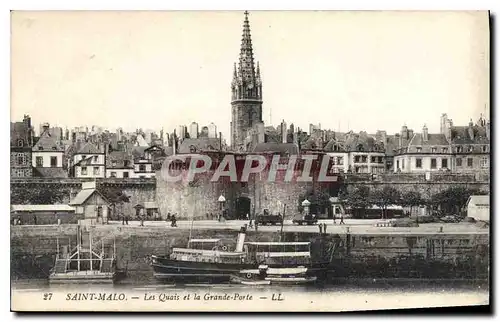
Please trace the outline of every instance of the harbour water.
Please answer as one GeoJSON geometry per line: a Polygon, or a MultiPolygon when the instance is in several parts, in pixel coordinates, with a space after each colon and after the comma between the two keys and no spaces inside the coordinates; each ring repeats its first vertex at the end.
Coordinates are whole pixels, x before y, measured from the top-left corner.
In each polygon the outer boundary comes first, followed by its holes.
{"type": "Polygon", "coordinates": [[[185,296],[192,296],[191,303],[198,296],[197,306],[200,310],[216,308],[232,311],[237,306],[217,306],[224,302],[236,303],[240,305],[249,305],[247,310],[258,311],[280,310],[278,303],[294,310],[338,311],[456,306],[489,304],[489,284],[485,281],[457,280],[439,280],[397,279],[373,280],[362,279],[333,281],[328,284],[296,285],[269,285],[249,286],[230,284],[186,284],[180,285],[160,283],[149,276],[134,275],[117,282],[113,285],[109,284],[98,285],[94,284],[51,285],[45,280],[20,280],[12,282],[12,293],[17,295],[40,297],[44,294],[52,294],[74,309],[83,309],[87,304],[99,311],[104,301],[88,301],[88,298],[82,298],[82,294],[100,294],[113,295],[115,301],[127,302],[119,310],[134,310],[134,304],[140,301],[142,310],[182,310],[185,296]]]}

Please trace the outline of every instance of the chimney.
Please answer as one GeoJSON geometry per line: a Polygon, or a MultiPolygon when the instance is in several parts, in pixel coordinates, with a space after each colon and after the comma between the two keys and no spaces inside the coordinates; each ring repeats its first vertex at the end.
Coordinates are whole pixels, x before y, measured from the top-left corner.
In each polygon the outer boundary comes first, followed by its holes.
{"type": "Polygon", "coordinates": [[[222,150],[222,134],[223,133],[219,132],[219,148],[221,152],[222,150]]]}
{"type": "Polygon", "coordinates": [[[444,133],[447,140],[450,141],[451,139],[451,130],[452,124],[453,124],[451,119],[447,119],[445,125],[445,133],[444,133]]]}
{"type": "Polygon", "coordinates": [[[48,135],[49,133],[48,134],[50,127],[49,123],[44,123],[42,126],[42,131],[43,131],[40,135],[45,132],[47,132],[48,135]]]}
{"type": "Polygon", "coordinates": [[[424,125],[422,131],[422,138],[424,142],[428,141],[428,129],[424,123],[424,125]]]}
{"type": "Polygon", "coordinates": [[[404,139],[408,140],[408,129],[406,125],[403,125],[400,132],[401,140],[404,139]]]}
{"type": "Polygon", "coordinates": [[[284,120],[282,120],[281,125],[281,131],[282,143],[287,143],[287,126],[284,120]]]}
{"type": "Polygon", "coordinates": [[[469,136],[471,140],[474,140],[474,132],[472,119],[470,119],[469,126],[468,125],[468,130],[469,136]]]}
{"type": "Polygon", "coordinates": [[[489,141],[490,138],[490,121],[487,121],[486,124],[486,136],[489,141]]]}
{"type": "Polygon", "coordinates": [[[448,118],[446,113],[444,113],[441,115],[440,122],[440,132],[441,134],[445,134],[446,130],[446,125],[448,118]]]}

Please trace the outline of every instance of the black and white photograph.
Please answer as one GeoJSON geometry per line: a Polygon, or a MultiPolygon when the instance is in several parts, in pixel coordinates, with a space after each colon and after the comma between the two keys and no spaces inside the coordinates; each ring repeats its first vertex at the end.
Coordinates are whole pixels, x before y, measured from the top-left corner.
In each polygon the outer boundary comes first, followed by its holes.
{"type": "Polygon", "coordinates": [[[12,10],[10,14],[10,254],[11,310],[15,312],[33,311],[164,312],[355,312],[431,308],[490,306],[490,185],[491,181],[490,33],[491,19],[489,11],[288,11],[284,10],[156,11],[46,11],[12,10]]]}

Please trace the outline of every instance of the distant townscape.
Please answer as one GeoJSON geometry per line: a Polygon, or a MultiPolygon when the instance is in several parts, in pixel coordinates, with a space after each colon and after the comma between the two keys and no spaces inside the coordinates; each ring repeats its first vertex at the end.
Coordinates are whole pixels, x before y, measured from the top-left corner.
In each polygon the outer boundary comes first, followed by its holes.
{"type": "MultiPolygon", "coordinates": [[[[11,124],[11,152],[12,204],[36,204],[67,203],[76,197],[81,186],[80,180],[91,179],[130,193],[133,204],[156,203],[163,213],[172,212],[181,216],[196,212],[209,213],[218,211],[220,197],[227,200],[228,211],[238,218],[267,209],[276,212],[280,211],[282,203],[295,206],[306,198],[314,200],[321,189],[326,199],[341,196],[343,190],[355,191],[363,182],[374,190],[398,182],[398,191],[417,190],[428,198],[441,189],[458,186],[476,191],[488,192],[490,170],[490,121],[483,115],[477,115],[467,124],[454,124],[447,114],[441,114],[439,133],[431,132],[424,123],[420,129],[411,129],[402,124],[399,134],[380,130],[375,133],[323,129],[320,124],[310,124],[308,130],[296,127],[291,120],[284,120],[277,126],[263,124],[263,84],[259,63],[254,60],[249,20],[246,12],[243,24],[243,32],[238,63],[234,64],[231,86],[231,109],[230,138],[223,138],[215,123],[204,125],[194,121],[187,126],[182,124],[177,128],[158,131],[138,129],[128,133],[117,125],[117,129],[105,129],[97,125],[82,126],[70,129],[51,125],[50,120],[40,125],[37,133],[29,115],[11,124]],[[311,184],[312,186],[295,185],[273,186],[268,181],[256,179],[248,183],[192,183],[191,196],[183,196],[179,189],[160,181],[159,174],[165,159],[174,155],[207,154],[218,164],[226,154],[243,156],[251,154],[270,156],[279,155],[285,158],[295,155],[311,154],[329,157],[328,173],[337,177],[329,186],[311,184]],[[55,196],[41,188],[48,182],[59,182],[68,188],[55,196]],[[31,184],[31,192],[27,195],[21,187],[38,181],[41,191],[38,195],[31,184]],[[139,192],[149,188],[149,193],[139,192]]],[[[313,200],[312,208],[324,213],[331,208],[327,205],[317,206],[313,200]]],[[[188,159],[177,169],[186,169],[188,159]]]]}

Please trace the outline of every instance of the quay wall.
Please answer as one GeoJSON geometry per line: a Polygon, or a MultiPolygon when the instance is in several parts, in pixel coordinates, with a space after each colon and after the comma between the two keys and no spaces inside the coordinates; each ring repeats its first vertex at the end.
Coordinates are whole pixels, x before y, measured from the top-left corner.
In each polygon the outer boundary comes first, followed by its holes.
{"type": "MultiPolygon", "coordinates": [[[[339,277],[438,277],[487,278],[489,271],[489,236],[487,232],[472,234],[465,233],[405,234],[335,234],[321,235],[317,233],[299,232],[289,232],[284,235],[284,241],[311,241],[312,260],[316,262],[330,261],[335,275],[339,277]]],[[[120,269],[126,269],[130,274],[139,273],[151,276],[152,272],[149,262],[149,254],[166,254],[171,247],[185,247],[189,238],[189,230],[167,227],[147,227],[97,226],[91,230],[94,242],[103,241],[109,251],[115,242],[117,263],[120,269]]],[[[11,257],[12,273],[19,278],[36,275],[45,276],[52,266],[58,245],[76,245],[76,225],[63,225],[59,226],[11,226],[11,257]]],[[[229,229],[197,229],[193,234],[198,238],[219,238],[232,250],[234,246],[238,231],[229,229]]],[[[277,233],[248,231],[246,241],[278,241],[279,237],[277,233]]]]}

